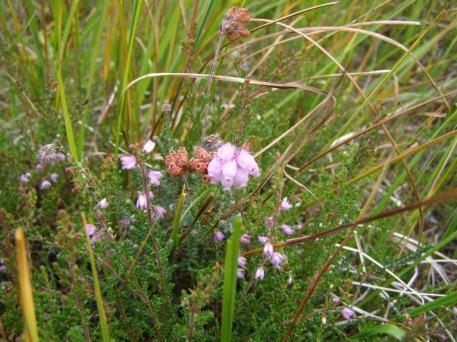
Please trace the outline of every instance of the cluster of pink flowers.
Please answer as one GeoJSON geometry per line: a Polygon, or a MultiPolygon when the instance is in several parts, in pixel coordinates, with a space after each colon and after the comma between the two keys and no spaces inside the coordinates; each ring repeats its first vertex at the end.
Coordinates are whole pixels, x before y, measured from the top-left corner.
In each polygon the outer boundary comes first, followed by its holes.
{"type": "MultiPolygon", "coordinates": [[[[48,168],[54,165],[60,161],[65,161],[65,154],[59,151],[54,144],[46,144],[48,145],[41,146],[37,154],[37,158],[38,162],[35,169],[38,174],[40,178],[44,176],[48,168]]],[[[49,178],[42,178],[38,185],[39,190],[46,190],[52,187],[52,183],[57,183],[58,178],[58,174],[54,172],[49,175],[49,178]]],[[[32,176],[32,172],[24,172],[19,178],[19,184],[24,185],[30,182],[32,176]]]]}
{"type": "MultiPolygon", "coordinates": [[[[136,208],[144,210],[148,208],[148,204],[154,197],[152,190],[147,193],[143,191],[138,191],[138,194],[136,202],[136,208]]],[[[121,168],[126,170],[130,170],[136,168],[137,164],[137,157],[133,155],[124,155],[119,158],[121,163],[121,168]]],[[[160,186],[160,181],[163,175],[160,171],[149,170],[146,175],[149,181],[150,185],[155,186],[160,186]]],[[[154,214],[157,219],[163,218],[166,212],[164,208],[158,205],[153,205],[152,207],[154,214]]],[[[143,145],[142,152],[147,154],[152,152],[157,144],[151,140],[149,140],[143,145]]],[[[104,207],[100,204],[106,205],[104,203],[99,202],[99,207],[102,208],[104,207]]]]}
{"type": "Polygon", "coordinates": [[[238,149],[233,144],[225,143],[217,151],[215,156],[208,165],[208,175],[211,182],[217,184],[217,183],[221,184],[224,190],[229,190],[232,188],[239,189],[247,186],[249,176],[258,177],[260,174],[260,169],[253,156],[245,148],[238,149]]]}

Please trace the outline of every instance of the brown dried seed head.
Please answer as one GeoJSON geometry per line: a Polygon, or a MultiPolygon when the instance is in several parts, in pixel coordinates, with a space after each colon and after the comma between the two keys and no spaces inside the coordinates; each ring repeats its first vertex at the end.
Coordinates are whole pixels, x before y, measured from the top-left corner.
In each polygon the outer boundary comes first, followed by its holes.
{"type": "Polygon", "coordinates": [[[251,20],[251,15],[247,9],[242,8],[232,7],[226,14],[222,23],[221,28],[221,32],[226,35],[229,41],[233,41],[243,36],[244,37],[249,35],[250,31],[243,25],[251,20]]]}
{"type": "Polygon", "coordinates": [[[188,154],[184,147],[180,147],[177,152],[172,150],[169,153],[166,158],[165,164],[166,164],[169,173],[173,176],[180,176],[184,174],[189,168],[188,154]]]}

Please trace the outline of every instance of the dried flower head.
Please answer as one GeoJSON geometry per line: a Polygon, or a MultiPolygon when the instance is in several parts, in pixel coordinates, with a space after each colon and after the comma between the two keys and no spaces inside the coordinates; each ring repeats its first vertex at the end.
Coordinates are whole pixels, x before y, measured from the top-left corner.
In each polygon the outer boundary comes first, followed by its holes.
{"type": "Polygon", "coordinates": [[[188,157],[188,153],[184,147],[180,147],[177,152],[172,150],[169,153],[166,158],[166,165],[169,173],[173,176],[182,176],[190,167],[188,157]]]}
{"type": "Polygon", "coordinates": [[[198,146],[194,148],[194,156],[190,161],[190,168],[192,172],[196,172],[205,175],[207,174],[207,170],[209,162],[211,161],[213,157],[213,153],[209,152],[205,149],[199,146],[198,146]]]}
{"type": "Polygon", "coordinates": [[[234,41],[240,37],[244,37],[250,35],[250,31],[243,25],[251,20],[251,15],[248,10],[243,8],[233,7],[226,14],[222,23],[221,28],[221,33],[226,35],[229,41],[234,41]]]}

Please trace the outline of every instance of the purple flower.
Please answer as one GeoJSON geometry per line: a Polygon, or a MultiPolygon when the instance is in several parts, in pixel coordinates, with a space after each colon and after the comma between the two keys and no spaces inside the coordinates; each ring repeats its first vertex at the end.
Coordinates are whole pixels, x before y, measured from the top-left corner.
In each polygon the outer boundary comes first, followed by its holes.
{"type": "Polygon", "coordinates": [[[243,188],[247,186],[248,182],[249,175],[248,172],[242,169],[238,168],[234,178],[233,186],[238,189],[243,188]]]}
{"type": "Polygon", "coordinates": [[[247,259],[244,257],[243,256],[239,256],[238,259],[238,266],[243,268],[245,267],[247,263],[247,259]]]}
{"type": "Polygon", "coordinates": [[[224,240],[224,235],[221,231],[217,231],[215,232],[213,237],[214,241],[218,241],[219,242],[223,240],[224,240]]]}
{"type": "Polygon", "coordinates": [[[302,230],[303,228],[302,224],[298,224],[293,228],[296,230],[302,230]]]}
{"type": "Polygon", "coordinates": [[[355,312],[350,309],[346,307],[344,308],[343,309],[341,313],[343,317],[347,320],[349,320],[355,317],[355,312]]]}
{"type": "Polygon", "coordinates": [[[158,186],[160,185],[160,180],[162,177],[163,176],[161,172],[159,171],[149,171],[147,175],[148,175],[149,181],[150,179],[151,184],[158,186]]]}
{"type": "Polygon", "coordinates": [[[293,229],[290,225],[286,224],[283,224],[281,227],[284,234],[287,235],[292,235],[294,233],[293,229]]]}
{"type": "Polygon", "coordinates": [[[237,172],[237,165],[235,161],[233,160],[231,161],[227,161],[223,164],[222,169],[222,173],[224,177],[229,177],[234,178],[237,172]]]}
{"type": "Polygon", "coordinates": [[[50,178],[51,182],[56,183],[58,178],[59,177],[57,173],[52,173],[50,176],[50,178]]]}
{"type": "Polygon", "coordinates": [[[208,165],[208,174],[213,182],[218,182],[221,176],[222,172],[222,167],[223,163],[217,158],[213,158],[208,165]]]}
{"type": "Polygon", "coordinates": [[[122,165],[122,169],[127,169],[125,170],[133,169],[136,165],[136,157],[131,155],[124,155],[126,156],[121,156],[120,159],[122,165]]]}
{"type": "Polygon", "coordinates": [[[340,298],[338,296],[334,295],[333,297],[332,295],[332,301],[334,305],[338,305],[340,302],[340,298]]]}
{"type": "Polygon", "coordinates": [[[155,206],[154,207],[154,211],[157,218],[158,219],[162,219],[164,216],[166,212],[166,210],[162,207],[158,205],[157,205],[155,206]]]}
{"type": "Polygon", "coordinates": [[[263,267],[260,267],[256,270],[255,275],[255,279],[258,280],[263,280],[265,275],[265,273],[263,267]]]}
{"type": "Polygon", "coordinates": [[[101,236],[99,231],[98,231],[94,225],[90,224],[86,224],[85,227],[86,234],[89,236],[91,245],[92,245],[96,242],[99,241],[101,236]]]}
{"type": "Polygon", "coordinates": [[[102,209],[106,209],[109,205],[109,203],[106,198],[103,198],[103,199],[99,201],[97,205],[102,209]]]}
{"type": "Polygon", "coordinates": [[[143,148],[143,152],[148,153],[152,152],[154,149],[156,145],[152,140],[148,140],[144,145],[143,148]]]}
{"type": "Polygon", "coordinates": [[[23,184],[21,185],[28,183],[30,179],[31,175],[31,173],[29,172],[25,172],[27,173],[22,174],[19,179],[20,184],[23,184]]]}
{"type": "Polygon", "coordinates": [[[238,268],[237,271],[237,278],[242,279],[246,278],[245,277],[245,270],[242,268],[238,268]]]}
{"type": "Polygon", "coordinates": [[[235,146],[229,143],[224,143],[217,151],[217,157],[222,161],[229,161],[234,157],[236,149],[235,146]]]}
{"type": "Polygon", "coordinates": [[[92,224],[85,224],[85,230],[86,234],[90,237],[92,237],[97,231],[96,227],[92,224]]]}
{"type": "MultiPolygon", "coordinates": [[[[139,209],[147,209],[148,201],[148,199],[146,193],[142,192],[138,192],[138,196],[136,204],[136,207],[139,209]]],[[[149,199],[152,199],[153,197],[153,193],[151,192],[149,192],[149,199]]]]}
{"type": "Polygon", "coordinates": [[[234,180],[232,177],[229,177],[223,176],[221,180],[221,183],[223,187],[223,190],[226,191],[231,190],[229,189],[233,186],[234,180]]]}
{"type": "Polygon", "coordinates": [[[285,211],[287,211],[291,209],[292,207],[291,203],[289,202],[287,197],[284,197],[281,203],[281,209],[285,211]]]}
{"type": "Polygon", "coordinates": [[[250,244],[251,240],[250,241],[250,236],[247,234],[243,234],[240,238],[240,242],[243,244],[250,244]]]}
{"type": "Polygon", "coordinates": [[[42,164],[37,164],[36,166],[36,170],[39,172],[43,171],[44,167],[42,164]]]}
{"type": "Polygon", "coordinates": [[[41,190],[45,190],[51,187],[52,186],[51,182],[50,182],[47,180],[42,180],[39,186],[40,191],[41,190]]]}
{"type": "Polygon", "coordinates": [[[264,256],[267,257],[271,257],[273,254],[274,250],[273,245],[269,242],[267,242],[264,247],[263,252],[264,256]]]}
{"type": "Polygon", "coordinates": [[[269,238],[265,236],[259,236],[258,239],[259,242],[264,245],[269,241],[269,238]]]}
{"type": "Polygon", "coordinates": [[[274,252],[271,257],[270,261],[274,268],[280,268],[281,264],[284,262],[285,258],[286,257],[282,254],[277,252],[274,252]]]}
{"type": "Polygon", "coordinates": [[[52,165],[61,160],[65,160],[65,155],[62,153],[57,151],[56,146],[53,144],[48,144],[40,147],[38,154],[39,165],[43,167],[47,165],[52,165]]]}

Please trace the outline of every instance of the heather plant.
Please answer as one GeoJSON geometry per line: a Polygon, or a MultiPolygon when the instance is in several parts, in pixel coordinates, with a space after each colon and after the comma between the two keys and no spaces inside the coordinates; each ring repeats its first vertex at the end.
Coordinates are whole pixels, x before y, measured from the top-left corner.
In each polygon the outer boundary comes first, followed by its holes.
{"type": "Polygon", "coordinates": [[[9,341],[303,341],[382,340],[455,341],[456,323],[457,147],[456,8],[454,1],[263,1],[53,1],[6,1],[0,4],[0,238],[0,340],[9,341]]]}

